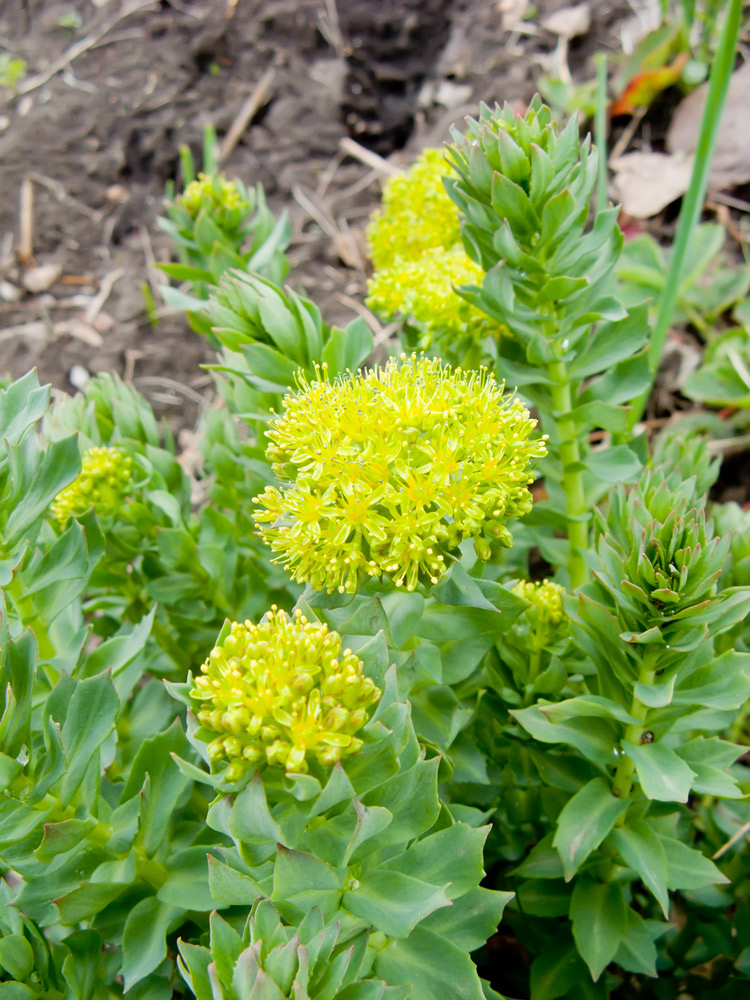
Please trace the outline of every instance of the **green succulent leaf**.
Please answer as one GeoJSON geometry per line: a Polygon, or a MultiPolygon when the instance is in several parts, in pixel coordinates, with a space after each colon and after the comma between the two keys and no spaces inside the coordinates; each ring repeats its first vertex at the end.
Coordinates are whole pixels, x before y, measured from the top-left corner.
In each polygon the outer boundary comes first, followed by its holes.
{"type": "Polygon", "coordinates": [[[591,853],[603,842],[627,807],[627,802],[614,796],[609,785],[602,777],[596,777],[589,782],[568,801],[559,816],[553,843],[559,854],[563,865],[566,881],[571,879],[591,853]]]}
{"type": "Polygon", "coordinates": [[[663,801],[687,802],[691,786],[696,775],[679,755],[659,742],[637,745],[626,742],[622,744],[624,752],[634,763],[643,792],[648,798],[663,801]]]}
{"type": "Polygon", "coordinates": [[[573,933],[579,953],[588,966],[594,981],[598,980],[607,965],[613,960],[628,932],[628,908],[621,886],[616,882],[603,883],[582,876],[577,881],[571,898],[570,911],[573,933]]]}

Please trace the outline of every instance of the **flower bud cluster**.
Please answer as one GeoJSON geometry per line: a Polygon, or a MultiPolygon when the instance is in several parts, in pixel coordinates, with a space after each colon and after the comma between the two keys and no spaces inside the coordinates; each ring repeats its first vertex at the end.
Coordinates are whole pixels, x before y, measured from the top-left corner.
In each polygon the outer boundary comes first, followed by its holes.
{"type": "Polygon", "coordinates": [[[186,210],[192,219],[196,218],[203,208],[222,227],[236,226],[251,208],[246,194],[236,181],[227,181],[223,173],[213,174],[200,173],[197,179],[188,184],[178,201],[186,210]]]}
{"type": "Polygon", "coordinates": [[[513,592],[530,603],[531,607],[527,610],[526,615],[537,623],[541,624],[560,625],[566,617],[562,602],[562,598],[565,592],[561,586],[548,580],[534,582],[528,581],[521,581],[513,587],[513,592]]]}
{"type": "Polygon", "coordinates": [[[627,493],[621,488],[612,496],[606,522],[601,518],[599,544],[603,565],[597,577],[617,599],[628,627],[635,630],[668,627],[672,633],[683,626],[690,628],[692,615],[703,613],[716,594],[716,585],[725,563],[730,537],[715,537],[713,522],[707,521],[703,510],[704,500],[695,496],[695,478],[683,478],[679,470],[673,470],[666,479],[659,469],[645,472],[641,481],[627,493]],[[612,559],[612,551],[617,553],[622,565],[612,559]]]}
{"type": "Polygon", "coordinates": [[[285,412],[271,421],[267,454],[282,485],[269,488],[254,501],[262,508],[254,514],[264,538],[297,581],[309,581],[314,588],[355,593],[362,576],[389,577],[396,586],[414,590],[419,582],[436,584],[447,568],[447,562],[464,539],[482,537],[513,544],[506,520],[527,514],[533,502],[528,487],[534,478],[530,463],[547,453],[543,439],[529,439],[536,425],[519,399],[505,395],[492,374],[453,369],[436,359],[415,357],[330,381],[324,368],[312,384],[300,377],[299,390],[284,397],[285,412]]]}
{"type": "Polygon", "coordinates": [[[326,923],[318,906],[309,907],[297,925],[289,926],[283,922],[271,899],[258,896],[255,901],[241,936],[216,913],[211,920],[210,950],[190,942],[177,941],[184,961],[183,974],[200,1000],[327,1000],[387,997],[391,1000],[402,1000],[410,990],[410,986],[392,987],[376,978],[370,978],[372,961],[365,961],[368,932],[362,927],[342,926],[341,916],[326,923]],[[207,967],[211,970],[210,983],[205,971],[207,967]]]}
{"type": "Polygon", "coordinates": [[[416,319],[430,329],[458,332],[469,324],[486,321],[481,313],[457,295],[453,286],[481,281],[482,272],[469,258],[463,248],[456,209],[444,188],[442,178],[448,171],[442,151],[429,149],[424,151],[411,169],[390,179],[383,191],[383,210],[375,215],[368,229],[371,256],[375,270],[368,287],[368,305],[374,310],[388,317],[399,315],[416,319]]]}
{"type": "Polygon", "coordinates": [[[203,704],[196,714],[202,726],[213,734],[207,749],[212,761],[228,759],[227,780],[238,781],[249,767],[263,763],[297,773],[307,772],[310,757],[327,766],[359,751],[363,741],[355,735],[369,719],[368,708],[379,700],[381,693],[372,680],[363,675],[363,664],[348,648],[341,653],[341,637],[321,623],[311,622],[297,610],[292,617],[274,607],[257,626],[251,622],[234,623],[225,638],[213,649],[194,681],[191,696],[203,704]]]}
{"type": "Polygon", "coordinates": [[[99,517],[114,517],[121,511],[131,489],[134,469],[133,461],[125,451],[116,447],[93,447],[83,455],[81,473],[72,483],[58,494],[51,506],[51,512],[61,527],[65,526],[71,518],[80,517],[93,507],[99,517]]]}
{"type": "MultiPolygon", "coordinates": [[[[524,115],[517,115],[509,105],[490,107],[481,105],[479,119],[469,119],[463,133],[454,130],[455,145],[448,148],[447,155],[460,178],[461,198],[467,194],[473,203],[473,211],[467,213],[471,229],[491,235],[499,229],[499,220],[507,221],[513,234],[509,243],[507,234],[497,234],[502,244],[494,247],[494,260],[516,256],[517,246],[514,237],[528,252],[539,238],[544,206],[568,187],[572,196],[587,185],[592,168],[584,169],[589,153],[589,141],[580,144],[577,123],[573,120],[561,134],[549,110],[536,96],[524,115]]],[[[574,212],[577,220],[571,226],[586,223],[585,203],[580,208],[571,197],[571,204],[559,207],[557,214],[574,212]]],[[[544,237],[548,235],[552,220],[545,220],[544,237]]]]}
{"type": "Polygon", "coordinates": [[[628,593],[640,605],[644,619],[649,624],[663,621],[680,612],[686,620],[690,611],[699,611],[714,593],[716,582],[720,575],[729,540],[712,537],[712,525],[707,525],[702,512],[691,510],[686,513],[672,511],[663,523],[652,521],[642,532],[628,561],[631,573],[625,584],[628,593]]]}

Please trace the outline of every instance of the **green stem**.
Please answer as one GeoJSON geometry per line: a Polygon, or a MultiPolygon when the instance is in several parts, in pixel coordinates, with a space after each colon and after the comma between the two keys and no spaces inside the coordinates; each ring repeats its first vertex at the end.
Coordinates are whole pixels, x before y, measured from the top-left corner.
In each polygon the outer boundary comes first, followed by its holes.
{"type": "Polygon", "coordinates": [[[19,616],[24,627],[30,628],[36,638],[38,649],[38,659],[42,662],[53,659],[56,653],[56,648],[50,637],[42,615],[38,613],[32,597],[23,591],[20,578],[16,575],[5,589],[5,596],[9,597],[19,616]]]}
{"type": "Polygon", "coordinates": [[[164,865],[148,856],[140,845],[135,845],[133,849],[134,851],[136,863],[136,875],[157,890],[162,886],[167,879],[168,875],[168,870],[164,865]]]}
{"type": "Polygon", "coordinates": [[[570,519],[568,525],[568,537],[570,548],[568,560],[569,588],[576,592],[587,580],[587,570],[583,555],[588,547],[588,527],[585,520],[579,520],[587,515],[587,508],[580,465],[580,452],[577,428],[572,415],[571,387],[565,363],[558,361],[549,365],[549,373],[554,382],[551,393],[560,442],[559,451],[562,468],[562,486],[566,499],[567,514],[570,519]]]}
{"type": "Polygon", "coordinates": [[[608,157],[607,144],[607,61],[605,53],[598,53],[595,58],[597,73],[596,103],[594,121],[594,130],[595,142],[598,153],[596,200],[598,212],[607,208],[608,201],[607,188],[607,161],[608,157]]]}
{"type": "Polygon", "coordinates": [[[541,664],[541,649],[537,648],[532,648],[530,652],[528,664],[528,677],[527,682],[529,687],[531,687],[538,676],[541,664]]]}
{"type": "Polygon", "coordinates": [[[541,671],[542,665],[542,654],[549,638],[549,628],[545,622],[537,622],[536,626],[531,629],[529,636],[529,656],[526,683],[526,694],[525,705],[531,704],[533,700],[533,686],[541,671]]]}
{"type": "MultiPolygon", "coordinates": [[[[34,807],[40,812],[51,810],[50,814],[46,817],[46,823],[57,824],[76,818],[76,808],[72,805],[63,807],[57,797],[48,792],[34,807]]],[[[109,824],[91,817],[96,820],[96,824],[86,835],[86,840],[100,847],[104,847],[112,837],[114,828],[109,824]]],[[[31,781],[22,774],[11,788],[11,795],[19,801],[23,801],[31,790],[31,781]]]]}
{"type": "MultiPolygon", "coordinates": [[[[637,698],[634,693],[631,706],[630,713],[637,721],[629,724],[626,728],[623,741],[635,745],[639,744],[646,728],[645,724],[648,713],[648,707],[637,698]]],[[[632,789],[632,776],[634,769],[634,763],[628,756],[622,756],[616,768],[612,791],[615,796],[625,798],[629,797],[632,789]]],[[[646,685],[652,685],[656,671],[652,667],[652,658],[647,654],[641,666],[638,679],[639,683],[646,685]]]]}
{"type": "Polygon", "coordinates": [[[651,383],[646,391],[634,401],[629,416],[630,429],[641,419],[650,395],[651,386],[658,370],[665,342],[676,306],[687,252],[698,223],[708,184],[711,165],[730,80],[733,71],[743,0],[729,0],[726,20],[712,69],[699,133],[690,185],[682,204],[670,266],[651,340],[650,353],[651,383]]]}

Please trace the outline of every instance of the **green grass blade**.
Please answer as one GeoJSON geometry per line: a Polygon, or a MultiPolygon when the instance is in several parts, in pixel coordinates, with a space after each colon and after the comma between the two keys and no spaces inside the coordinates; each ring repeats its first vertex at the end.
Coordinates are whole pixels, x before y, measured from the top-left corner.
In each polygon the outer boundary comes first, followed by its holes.
{"type": "MultiPolygon", "coordinates": [[[[650,365],[653,379],[658,369],[677,301],[686,253],[699,220],[707,188],[712,160],[723,110],[733,69],[743,0],[730,0],[724,27],[711,72],[707,96],[702,119],[690,185],[683,201],[679,217],[671,262],[650,344],[650,365]]],[[[634,402],[630,416],[631,428],[643,414],[649,394],[649,390],[634,402]]]]}
{"type": "Polygon", "coordinates": [[[607,62],[605,54],[600,53],[596,55],[597,78],[596,103],[594,121],[594,137],[599,156],[597,176],[597,211],[605,210],[608,204],[607,187],[607,62]]]}

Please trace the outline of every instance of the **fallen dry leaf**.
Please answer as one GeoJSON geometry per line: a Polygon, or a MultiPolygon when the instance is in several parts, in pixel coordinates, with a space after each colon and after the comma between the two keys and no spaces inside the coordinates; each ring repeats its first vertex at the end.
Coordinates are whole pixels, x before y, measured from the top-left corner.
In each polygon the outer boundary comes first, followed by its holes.
{"type": "Polygon", "coordinates": [[[634,76],[629,80],[622,93],[610,106],[611,116],[632,115],[640,108],[648,108],[661,91],[677,82],[689,57],[687,53],[681,53],[671,65],[639,73],[634,76]]]}
{"type": "Polygon", "coordinates": [[[333,239],[333,246],[340,260],[346,267],[365,272],[365,260],[360,243],[355,232],[350,229],[335,232],[333,239]]]}
{"type": "Polygon", "coordinates": [[[79,317],[74,317],[67,324],[61,325],[61,333],[66,333],[70,336],[75,338],[92,347],[97,348],[103,346],[103,339],[99,332],[92,326],[79,317]]]}
{"type": "Polygon", "coordinates": [[[610,160],[610,166],[615,173],[614,184],[623,210],[627,215],[639,219],[650,218],[682,195],[688,188],[692,170],[692,158],[651,152],[632,152],[610,160]]]}
{"type": "Polygon", "coordinates": [[[556,11],[541,21],[541,27],[560,37],[569,39],[585,35],[591,25],[591,11],[588,3],[583,3],[575,6],[566,7],[556,11]]]}
{"type": "MultiPolygon", "coordinates": [[[[732,76],[719,131],[710,178],[710,186],[715,189],[730,188],[750,181],[750,129],[748,125],[748,107],[750,103],[750,61],[744,63],[732,76]]],[[[708,85],[703,84],[681,102],[676,111],[667,135],[667,148],[672,152],[692,154],[696,148],[708,85]]]]}
{"type": "Polygon", "coordinates": [[[499,0],[496,4],[496,8],[500,14],[502,27],[504,31],[511,31],[519,23],[523,21],[529,6],[529,0],[499,0]]]}

